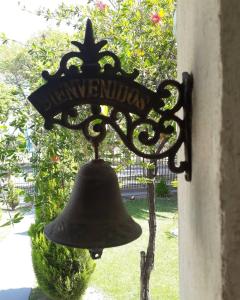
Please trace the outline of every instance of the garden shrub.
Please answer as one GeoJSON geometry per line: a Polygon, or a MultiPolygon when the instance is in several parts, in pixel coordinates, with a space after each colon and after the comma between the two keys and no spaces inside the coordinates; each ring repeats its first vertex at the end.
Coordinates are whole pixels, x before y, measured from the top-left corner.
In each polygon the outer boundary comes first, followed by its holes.
{"type": "MultiPolygon", "coordinates": [[[[43,233],[35,233],[32,237],[32,260],[35,273],[40,288],[50,299],[57,300],[79,300],[87,287],[88,282],[95,267],[95,263],[91,258],[88,251],[84,249],[76,249],[55,244],[46,239],[43,233]]],[[[30,233],[34,233],[34,225],[32,225],[30,233]]]]}
{"type": "Polygon", "coordinates": [[[13,211],[19,203],[19,194],[18,189],[15,188],[13,183],[10,181],[9,180],[7,187],[7,192],[6,203],[10,206],[13,211]]]}
{"type": "MultiPolygon", "coordinates": [[[[11,109],[11,119],[14,111],[16,111],[14,123],[17,129],[30,128],[29,134],[34,147],[32,161],[35,172],[34,176],[36,192],[33,198],[26,198],[34,203],[36,220],[30,231],[32,242],[32,256],[34,268],[39,285],[51,299],[78,299],[85,289],[89,277],[94,268],[94,264],[91,260],[87,251],[60,246],[47,241],[43,234],[43,227],[54,219],[60,212],[66,204],[71,189],[70,185],[77,170],[79,162],[91,158],[92,149],[90,145],[75,132],[75,136],[62,128],[56,128],[52,131],[47,133],[42,129],[43,121],[40,116],[30,105],[26,105],[23,90],[33,91],[44,83],[39,75],[44,69],[48,69],[51,73],[56,72],[59,62],[58,58],[69,49],[71,37],[64,33],[46,31],[37,38],[32,39],[19,52],[8,61],[9,49],[2,60],[4,63],[2,68],[6,68],[5,75],[19,77],[23,85],[15,85],[18,97],[13,101],[21,109],[11,109]]],[[[107,37],[111,42],[109,50],[114,50],[120,57],[123,68],[130,72],[135,68],[140,69],[140,75],[136,81],[154,90],[158,87],[159,81],[176,75],[176,42],[173,36],[173,20],[172,16],[175,9],[175,1],[164,0],[160,1],[116,1],[116,8],[96,1],[96,5],[75,9],[71,6],[61,5],[59,11],[52,13],[48,9],[46,19],[56,16],[58,25],[64,20],[75,29],[74,39],[82,41],[79,36],[84,33],[83,29],[79,34],[79,29],[85,27],[86,17],[91,17],[98,39],[107,37]]],[[[102,146],[102,153],[109,153],[113,155],[115,146],[120,149],[119,142],[108,133],[109,138],[102,146]]],[[[8,153],[9,162],[13,162],[14,144],[8,153]]],[[[160,195],[166,195],[166,184],[160,183],[164,188],[160,188],[160,195]]],[[[25,151],[26,145],[22,144],[17,150],[25,151]]],[[[86,115],[83,111],[81,118],[86,115]]]]}
{"type": "MultiPolygon", "coordinates": [[[[31,227],[29,233],[31,237],[32,247],[32,258],[33,266],[39,288],[51,299],[56,300],[77,300],[81,298],[86,288],[91,275],[95,267],[95,263],[91,258],[87,249],[77,249],[56,244],[48,240],[45,236],[43,232],[45,225],[52,221],[64,208],[69,197],[70,192],[74,175],[74,171],[71,167],[63,168],[66,164],[64,160],[57,159],[52,159],[53,155],[52,152],[57,151],[52,147],[57,147],[55,143],[48,145],[45,150],[45,157],[37,161],[36,168],[35,183],[36,193],[34,197],[35,215],[35,223],[31,227]]],[[[49,140],[53,141],[54,134],[49,133],[49,140]]],[[[66,159],[71,159],[70,156],[66,156],[66,159]]]]}
{"type": "Polygon", "coordinates": [[[165,197],[169,195],[169,188],[164,179],[161,179],[160,181],[156,183],[156,195],[159,197],[165,197]]]}
{"type": "MultiPolygon", "coordinates": [[[[42,120],[38,114],[32,113],[32,124],[34,124],[31,134],[31,140],[34,146],[38,151],[34,152],[31,160],[34,171],[35,193],[26,200],[34,203],[35,213],[35,224],[31,226],[30,232],[32,247],[32,261],[38,285],[43,292],[51,299],[62,300],[71,300],[80,299],[86,288],[89,278],[95,267],[95,263],[91,258],[88,250],[76,249],[54,244],[45,238],[43,231],[44,226],[53,220],[64,208],[69,197],[75,176],[82,156],[86,153],[85,148],[86,142],[83,143],[75,137],[81,134],[77,132],[74,138],[71,132],[62,128],[53,130],[46,133],[42,131],[42,120]]],[[[31,86],[30,90],[33,91],[41,82],[39,74],[44,68],[48,68],[46,63],[53,66],[52,70],[56,70],[59,62],[56,58],[57,54],[55,49],[61,49],[58,55],[62,52],[66,45],[69,45],[69,38],[66,34],[56,33],[46,33],[46,38],[40,38],[32,41],[31,58],[33,81],[31,78],[31,86]],[[47,56],[42,56],[43,49],[47,56]]]]}

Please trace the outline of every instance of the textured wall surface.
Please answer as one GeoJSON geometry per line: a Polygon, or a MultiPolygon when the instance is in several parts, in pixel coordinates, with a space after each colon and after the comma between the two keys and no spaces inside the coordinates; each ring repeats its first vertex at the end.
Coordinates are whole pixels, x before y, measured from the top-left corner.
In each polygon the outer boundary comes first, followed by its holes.
{"type": "Polygon", "coordinates": [[[223,278],[223,300],[240,299],[240,30],[240,0],[221,0],[221,50],[223,77],[222,117],[221,140],[221,147],[222,151],[221,160],[221,184],[220,188],[222,216],[222,230],[223,278]]]}
{"type": "Polygon", "coordinates": [[[185,182],[182,175],[180,177],[179,199],[180,257],[180,291],[182,300],[213,300],[217,299],[228,300],[235,300],[240,299],[240,161],[240,10],[240,0],[179,0],[177,18],[178,64],[179,75],[183,71],[192,72],[194,77],[193,116],[193,178],[190,184],[185,182]]]}
{"type": "Polygon", "coordinates": [[[183,176],[180,176],[179,193],[179,221],[180,273],[180,294],[181,300],[206,300],[221,299],[221,289],[222,283],[221,270],[221,227],[220,194],[221,176],[220,172],[221,154],[221,132],[222,116],[221,112],[222,90],[222,73],[220,41],[220,0],[179,0],[177,8],[177,31],[178,53],[178,72],[188,71],[192,73],[194,77],[193,112],[192,129],[193,147],[192,151],[193,159],[192,183],[186,183],[183,176]]]}

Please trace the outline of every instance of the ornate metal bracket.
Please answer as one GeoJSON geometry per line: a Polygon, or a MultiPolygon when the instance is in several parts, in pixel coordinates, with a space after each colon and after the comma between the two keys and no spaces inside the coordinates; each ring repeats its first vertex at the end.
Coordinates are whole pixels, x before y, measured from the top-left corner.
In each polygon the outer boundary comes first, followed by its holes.
{"type": "Polygon", "coordinates": [[[127,73],[122,69],[120,60],[112,51],[100,51],[108,42],[104,40],[95,43],[91,21],[88,19],[84,43],[74,41],[73,43],[80,51],[67,53],[62,57],[59,68],[55,74],[51,75],[46,71],[41,72],[46,83],[29,96],[29,100],[45,119],[45,129],[51,129],[55,123],[73,130],[82,130],[85,138],[96,146],[105,138],[107,131],[107,125],[111,126],[118,134],[125,145],[138,156],[150,159],[161,159],[167,156],[170,170],[175,173],[186,172],[186,180],[191,180],[191,95],[193,84],[193,77],[187,73],[182,74],[183,83],[172,80],[165,80],[160,83],[155,93],[135,81],[139,73],[136,69],[131,73],[127,73]],[[179,133],[170,148],[159,153],[153,152],[153,146],[157,145],[161,134],[170,135],[174,133],[176,126],[179,133]],[[169,89],[175,89],[178,94],[175,105],[171,108],[165,109],[165,100],[174,96],[169,89]],[[181,161],[178,166],[174,163],[176,155],[181,145],[185,145],[185,161],[181,161]],[[89,104],[91,108],[90,116],[81,121],[81,106],[85,104],[89,104]],[[68,65],[72,58],[82,60],[81,69],[76,65],[68,65]],[[102,104],[112,108],[107,116],[102,113],[102,104]],[[111,59],[114,64],[106,63],[103,67],[99,64],[104,58],[111,59]],[[183,118],[178,112],[183,109],[183,118]],[[124,129],[121,124],[125,120],[124,129]]]}

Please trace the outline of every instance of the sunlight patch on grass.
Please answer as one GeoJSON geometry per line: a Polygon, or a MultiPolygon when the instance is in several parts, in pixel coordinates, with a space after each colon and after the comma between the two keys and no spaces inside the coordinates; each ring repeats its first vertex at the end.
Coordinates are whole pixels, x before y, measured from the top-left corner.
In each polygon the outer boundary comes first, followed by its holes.
{"type": "MultiPolygon", "coordinates": [[[[146,250],[148,242],[148,214],[147,205],[145,200],[133,200],[125,203],[129,212],[141,226],[143,230],[142,236],[135,241],[129,244],[115,248],[105,249],[101,260],[97,260],[97,265],[95,271],[92,275],[90,285],[95,287],[114,300],[123,300],[121,299],[135,300],[139,300],[140,280],[140,251],[146,250]]],[[[179,300],[178,281],[178,241],[176,237],[170,238],[167,232],[170,232],[177,227],[177,201],[172,199],[170,200],[166,199],[157,199],[156,205],[157,215],[157,227],[155,261],[155,267],[151,277],[150,288],[152,299],[171,300],[179,300]]]]}

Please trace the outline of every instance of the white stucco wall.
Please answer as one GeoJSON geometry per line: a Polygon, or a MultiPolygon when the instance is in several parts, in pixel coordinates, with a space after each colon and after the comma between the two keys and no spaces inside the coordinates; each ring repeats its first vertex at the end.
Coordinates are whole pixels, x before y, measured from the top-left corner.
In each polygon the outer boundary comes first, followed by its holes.
{"type": "Polygon", "coordinates": [[[180,267],[180,292],[181,300],[213,300],[217,299],[232,300],[240,299],[240,0],[178,0],[177,17],[178,65],[178,72],[187,71],[193,73],[194,81],[192,133],[193,139],[193,171],[191,183],[186,183],[183,176],[180,176],[179,193],[180,267]]]}
{"type": "Polygon", "coordinates": [[[192,151],[193,158],[192,167],[192,183],[186,183],[183,176],[180,176],[179,193],[179,229],[180,235],[179,239],[180,257],[180,294],[181,300],[206,300],[221,299],[221,288],[222,284],[221,271],[221,233],[220,188],[221,178],[220,171],[221,149],[221,131],[222,117],[221,112],[222,90],[222,70],[220,44],[220,0],[179,0],[177,8],[177,31],[178,53],[178,72],[187,71],[193,74],[194,80],[192,135],[193,146],[192,151]]]}

